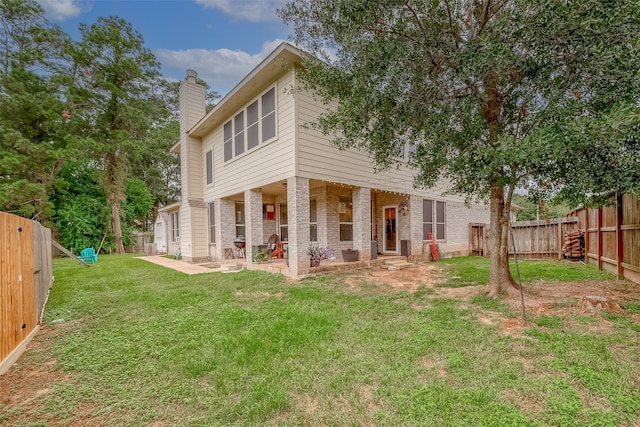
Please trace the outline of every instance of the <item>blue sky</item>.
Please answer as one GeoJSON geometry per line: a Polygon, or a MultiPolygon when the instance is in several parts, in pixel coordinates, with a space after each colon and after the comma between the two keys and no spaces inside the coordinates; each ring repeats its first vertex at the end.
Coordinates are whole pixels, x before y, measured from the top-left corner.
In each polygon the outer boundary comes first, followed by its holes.
{"type": "Polygon", "coordinates": [[[291,32],[276,15],[275,10],[285,4],[282,0],[92,0],[36,0],[45,8],[48,20],[59,25],[74,39],[79,39],[78,25],[82,23],[91,24],[100,16],[118,16],[128,21],[143,35],[146,47],[153,51],[162,65],[161,71],[166,78],[177,80],[183,79],[187,68],[195,69],[201,77],[223,96],[230,90],[278,44],[288,39],[291,32]]]}

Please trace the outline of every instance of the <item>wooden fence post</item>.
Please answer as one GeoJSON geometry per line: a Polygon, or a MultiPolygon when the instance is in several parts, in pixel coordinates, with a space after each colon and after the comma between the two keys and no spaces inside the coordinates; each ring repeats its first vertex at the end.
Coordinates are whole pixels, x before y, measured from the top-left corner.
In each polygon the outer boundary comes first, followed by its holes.
{"type": "Polygon", "coordinates": [[[598,210],[598,220],[597,231],[598,241],[597,256],[598,270],[602,270],[603,267],[602,260],[603,245],[602,230],[603,214],[601,206],[598,210]]]}
{"type": "Polygon", "coordinates": [[[623,262],[624,248],[622,232],[623,212],[623,200],[621,194],[616,194],[616,208],[617,212],[616,221],[616,233],[617,249],[616,254],[617,274],[617,278],[620,279],[624,277],[623,265],[622,264],[623,262]]]}
{"type": "Polygon", "coordinates": [[[558,260],[562,260],[563,259],[563,255],[562,251],[563,247],[563,242],[562,223],[558,221],[557,226],[557,242],[558,256],[558,260]]]}
{"type": "Polygon", "coordinates": [[[584,251],[584,257],[585,265],[589,263],[590,242],[589,221],[589,217],[590,215],[589,208],[583,208],[584,214],[585,214],[584,233],[584,244],[585,242],[584,251]]]}

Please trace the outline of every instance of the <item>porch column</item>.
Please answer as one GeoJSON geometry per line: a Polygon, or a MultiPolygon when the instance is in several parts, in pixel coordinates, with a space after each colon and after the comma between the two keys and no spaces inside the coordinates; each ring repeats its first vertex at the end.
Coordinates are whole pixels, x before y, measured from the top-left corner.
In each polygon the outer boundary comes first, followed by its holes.
{"type": "Polygon", "coordinates": [[[287,179],[287,198],[288,220],[289,270],[293,277],[298,277],[309,272],[310,266],[310,258],[308,254],[310,235],[309,179],[300,177],[292,177],[287,179]]]}
{"type": "Polygon", "coordinates": [[[245,253],[247,265],[251,265],[253,262],[253,247],[255,246],[264,244],[262,201],[262,194],[260,190],[255,190],[251,189],[244,192],[245,210],[245,222],[246,242],[245,253]]]}
{"type": "Polygon", "coordinates": [[[371,192],[370,188],[362,187],[352,189],[353,215],[353,249],[359,250],[359,260],[371,260],[371,192]]]}
{"type": "Polygon", "coordinates": [[[328,232],[328,206],[327,187],[323,186],[320,191],[316,194],[317,220],[317,243],[319,247],[327,247],[332,248],[332,247],[329,241],[328,232]]]}
{"type": "Polygon", "coordinates": [[[224,260],[227,256],[226,249],[232,249],[234,246],[235,232],[235,201],[227,199],[220,199],[219,204],[220,214],[218,218],[219,222],[217,225],[219,236],[218,245],[220,245],[221,251],[221,260],[224,260]]]}
{"type": "Polygon", "coordinates": [[[423,208],[422,197],[413,194],[409,196],[409,209],[410,227],[411,255],[421,255],[424,253],[423,230],[423,208]]]}

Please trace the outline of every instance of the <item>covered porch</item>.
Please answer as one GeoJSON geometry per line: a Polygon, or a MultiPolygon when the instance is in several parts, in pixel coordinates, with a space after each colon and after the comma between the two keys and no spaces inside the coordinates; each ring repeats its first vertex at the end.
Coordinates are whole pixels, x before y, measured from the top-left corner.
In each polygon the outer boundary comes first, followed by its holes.
{"type": "Polygon", "coordinates": [[[376,264],[371,262],[383,256],[411,256],[422,255],[422,209],[411,210],[411,206],[420,206],[421,201],[408,194],[298,177],[292,177],[227,197],[215,200],[209,204],[209,259],[228,265],[240,264],[246,268],[280,272],[292,277],[302,277],[329,266],[339,269],[365,267],[376,264]],[[335,261],[324,260],[319,267],[311,267],[308,251],[311,246],[333,249],[335,256],[335,261]],[[348,249],[350,257],[356,254],[356,261],[347,263],[342,253],[348,249]],[[285,256],[290,263],[287,267],[285,256]]]}

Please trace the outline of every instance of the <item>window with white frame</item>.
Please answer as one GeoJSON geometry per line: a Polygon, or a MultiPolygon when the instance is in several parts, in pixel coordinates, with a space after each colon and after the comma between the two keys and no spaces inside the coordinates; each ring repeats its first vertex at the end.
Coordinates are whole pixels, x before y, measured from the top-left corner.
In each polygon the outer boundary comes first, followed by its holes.
{"type": "Polygon", "coordinates": [[[433,236],[438,240],[445,240],[446,212],[446,203],[444,202],[425,199],[423,201],[423,240],[430,240],[429,233],[433,233],[433,236]]]}
{"type": "Polygon", "coordinates": [[[283,203],[279,205],[279,217],[280,237],[281,241],[288,241],[288,217],[287,204],[283,203]]]}
{"type": "Polygon", "coordinates": [[[224,160],[225,162],[233,158],[233,129],[232,122],[230,121],[225,124],[223,128],[224,132],[224,160]]]}
{"type": "Polygon", "coordinates": [[[436,239],[441,240],[445,240],[445,222],[446,206],[445,202],[436,201],[436,239]]]}
{"type": "Polygon", "coordinates": [[[339,204],[339,219],[340,241],[353,241],[353,225],[352,202],[352,198],[345,196],[340,196],[338,204],[339,204]]]}
{"type": "Polygon", "coordinates": [[[259,104],[257,100],[251,104],[247,108],[247,149],[250,150],[258,146],[260,141],[259,136],[259,104]]]}
{"type": "Polygon", "coordinates": [[[316,199],[310,199],[310,241],[317,242],[318,238],[317,237],[317,203],[316,199]]]}
{"type": "Polygon", "coordinates": [[[245,144],[244,127],[244,111],[242,111],[236,115],[233,120],[234,126],[234,155],[237,156],[243,153],[245,144]]]}
{"type": "Polygon", "coordinates": [[[245,238],[245,209],[244,202],[236,201],[235,204],[235,219],[236,237],[245,238]]]}
{"type": "Polygon", "coordinates": [[[274,86],[256,99],[239,112],[230,120],[224,124],[223,129],[224,162],[227,162],[240,155],[257,147],[262,143],[266,143],[276,137],[276,88],[274,86]]]}
{"type": "Polygon", "coordinates": [[[216,227],[215,212],[215,206],[214,202],[210,202],[208,206],[209,210],[209,232],[210,244],[215,244],[216,242],[215,231],[216,227]]]}
{"type": "Polygon", "coordinates": [[[210,150],[206,152],[205,159],[206,159],[205,164],[206,184],[210,186],[213,182],[213,150],[210,150]]]}
{"type": "Polygon", "coordinates": [[[265,142],[276,136],[276,101],[275,86],[261,96],[262,118],[262,142],[265,142]]]}
{"type": "Polygon", "coordinates": [[[179,222],[179,212],[175,212],[170,214],[171,232],[171,241],[175,243],[179,242],[180,235],[179,222]]]}

